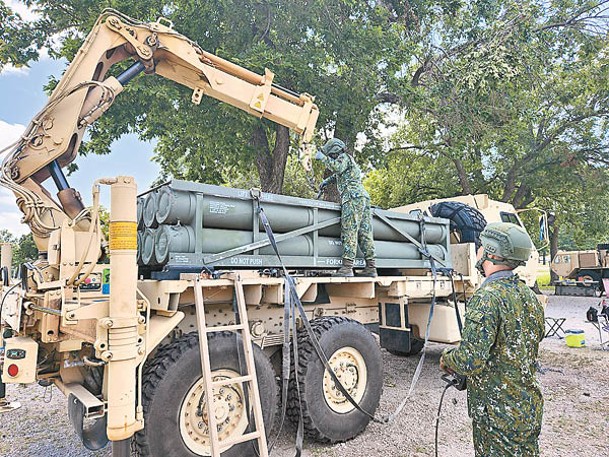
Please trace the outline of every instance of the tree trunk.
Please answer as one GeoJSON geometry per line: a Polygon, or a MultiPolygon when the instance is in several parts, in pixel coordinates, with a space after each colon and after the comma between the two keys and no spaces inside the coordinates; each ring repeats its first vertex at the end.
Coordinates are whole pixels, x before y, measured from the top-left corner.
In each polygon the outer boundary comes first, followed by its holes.
{"type": "Polygon", "coordinates": [[[528,186],[521,184],[516,191],[516,192],[512,201],[513,206],[517,209],[521,209],[526,207],[530,203],[534,200],[534,199],[528,186]]]}
{"type": "Polygon", "coordinates": [[[472,194],[471,186],[468,178],[467,173],[463,164],[460,159],[453,158],[453,162],[457,170],[458,176],[459,181],[462,189],[463,195],[472,194]]]}
{"type": "MultiPolygon", "coordinates": [[[[554,220],[553,225],[549,228],[550,236],[550,264],[556,255],[558,251],[558,245],[559,225],[558,221],[554,220]]],[[[559,279],[558,275],[550,269],[550,279],[552,284],[559,279]]]]}
{"type": "Polygon", "coordinates": [[[262,191],[272,193],[280,194],[282,189],[290,142],[289,133],[289,129],[283,126],[276,126],[276,137],[275,146],[271,152],[267,134],[262,124],[254,130],[252,137],[252,143],[256,150],[256,165],[260,179],[262,191]]]}

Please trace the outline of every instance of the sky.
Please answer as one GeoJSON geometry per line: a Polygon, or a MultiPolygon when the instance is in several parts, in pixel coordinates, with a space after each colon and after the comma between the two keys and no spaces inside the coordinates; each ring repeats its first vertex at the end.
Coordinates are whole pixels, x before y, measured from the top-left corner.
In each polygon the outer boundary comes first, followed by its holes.
{"type": "MultiPolygon", "coordinates": [[[[50,59],[44,51],[40,60],[30,64],[29,68],[5,68],[0,74],[0,149],[16,140],[31,120],[44,106],[48,98],[44,92],[43,87],[51,76],[59,77],[67,65],[65,60],[59,61],[50,59]]],[[[91,187],[94,181],[99,178],[123,175],[135,177],[139,192],[146,190],[158,176],[160,171],[158,164],[152,162],[153,144],[140,142],[135,135],[128,135],[113,143],[111,154],[101,156],[93,155],[75,158],[79,170],[67,177],[69,185],[80,192],[86,205],[91,205],[91,187]]],[[[21,213],[16,206],[14,195],[6,189],[0,187],[0,229],[7,229],[16,236],[29,233],[29,227],[20,223],[21,213]]],[[[34,18],[33,14],[21,3],[16,1],[3,1],[25,18],[34,18]]],[[[109,209],[109,187],[102,186],[102,205],[109,209]]],[[[57,190],[52,180],[48,180],[43,184],[55,196],[57,190]]]]}

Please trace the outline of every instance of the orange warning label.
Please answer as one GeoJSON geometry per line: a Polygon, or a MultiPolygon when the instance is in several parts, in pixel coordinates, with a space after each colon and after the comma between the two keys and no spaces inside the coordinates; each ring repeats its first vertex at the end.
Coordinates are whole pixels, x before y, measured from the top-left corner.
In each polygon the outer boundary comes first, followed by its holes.
{"type": "Polygon", "coordinates": [[[110,228],[109,245],[111,251],[116,250],[137,250],[137,222],[110,222],[110,228]]]}

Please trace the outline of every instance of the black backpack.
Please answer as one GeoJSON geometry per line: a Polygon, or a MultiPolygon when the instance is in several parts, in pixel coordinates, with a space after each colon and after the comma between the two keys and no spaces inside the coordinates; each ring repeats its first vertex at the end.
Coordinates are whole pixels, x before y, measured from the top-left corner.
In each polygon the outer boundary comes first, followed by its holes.
{"type": "Polygon", "coordinates": [[[590,307],[586,313],[586,317],[589,322],[598,322],[598,311],[596,308],[592,307],[590,307]]]}

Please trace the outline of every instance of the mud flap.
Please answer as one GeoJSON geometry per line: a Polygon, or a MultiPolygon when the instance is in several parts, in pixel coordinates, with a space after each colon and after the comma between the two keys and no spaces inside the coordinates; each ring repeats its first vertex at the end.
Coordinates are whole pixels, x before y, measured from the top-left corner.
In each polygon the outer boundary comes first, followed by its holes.
{"type": "Polygon", "coordinates": [[[81,440],[84,446],[91,451],[95,451],[104,448],[109,441],[106,433],[107,423],[107,415],[94,420],[93,424],[85,428],[84,425],[85,407],[77,398],[74,394],[70,394],[68,398],[68,415],[70,420],[77,435],[81,440]]]}

